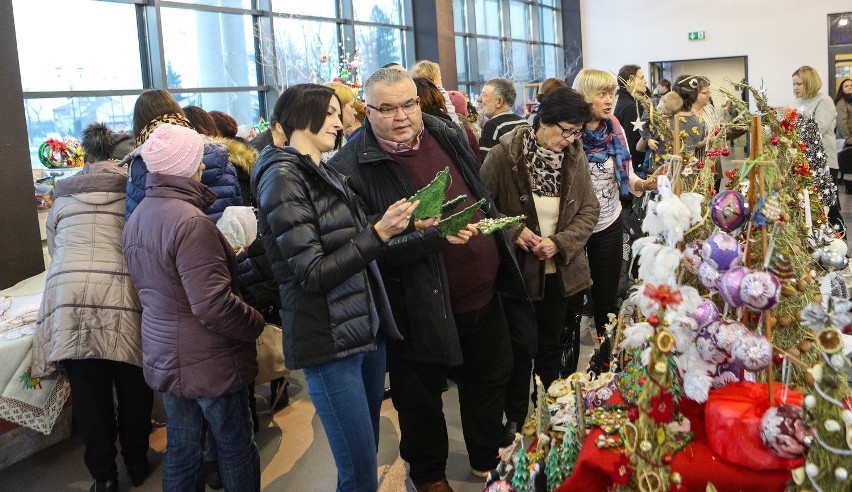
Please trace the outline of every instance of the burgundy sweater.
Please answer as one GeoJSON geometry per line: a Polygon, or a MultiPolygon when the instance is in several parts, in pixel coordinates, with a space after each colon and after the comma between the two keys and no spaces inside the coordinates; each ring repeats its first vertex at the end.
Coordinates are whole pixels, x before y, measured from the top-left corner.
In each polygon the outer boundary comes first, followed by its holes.
{"type": "MultiPolygon", "coordinates": [[[[443,252],[453,313],[458,314],[470,312],[483,308],[494,296],[496,292],[495,282],[499,265],[499,254],[495,240],[491,235],[476,235],[466,245],[450,245],[443,252]]],[[[407,171],[417,187],[422,188],[434,179],[436,174],[449,166],[449,177],[445,201],[464,194],[468,197],[455,209],[458,211],[474,203],[477,199],[464,179],[459,166],[431,135],[424,130],[418,149],[389,155],[407,171]]],[[[478,211],[472,219],[472,223],[483,219],[484,215],[478,211]]]]}

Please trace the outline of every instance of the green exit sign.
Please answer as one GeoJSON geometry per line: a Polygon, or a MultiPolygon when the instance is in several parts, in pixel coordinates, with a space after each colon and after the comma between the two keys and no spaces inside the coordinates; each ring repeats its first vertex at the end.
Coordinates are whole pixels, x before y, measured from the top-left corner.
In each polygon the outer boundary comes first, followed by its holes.
{"type": "Polygon", "coordinates": [[[688,39],[691,41],[704,40],[705,38],[705,31],[697,31],[693,32],[689,32],[688,35],[688,39]]]}

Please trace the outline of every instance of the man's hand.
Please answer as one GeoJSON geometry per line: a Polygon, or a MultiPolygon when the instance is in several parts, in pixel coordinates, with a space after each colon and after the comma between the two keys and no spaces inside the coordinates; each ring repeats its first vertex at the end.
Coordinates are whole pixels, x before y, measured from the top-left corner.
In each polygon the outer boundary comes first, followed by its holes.
{"type": "Polygon", "coordinates": [[[460,230],[456,235],[451,235],[446,237],[447,241],[451,244],[456,245],[465,244],[469,241],[472,236],[480,234],[479,233],[474,224],[468,224],[465,228],[460,230]]]}

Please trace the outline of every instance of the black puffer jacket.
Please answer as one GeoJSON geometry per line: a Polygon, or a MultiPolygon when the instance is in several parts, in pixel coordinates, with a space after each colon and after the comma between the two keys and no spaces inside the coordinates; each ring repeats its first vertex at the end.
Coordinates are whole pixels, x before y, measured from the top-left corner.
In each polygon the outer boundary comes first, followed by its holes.
{"type": "Polygon", "coordinates": [[[328,168],[343,185],[343,192],[306,156],[300,155],[293,149],[268,146],[259,156],[251,175],[252,194],[257,197],[259,228],[280,291],[284,354],[288,368],[295,369],[313,366],[350,355],[375,349],[375,341],[372,330],[374,316],[378,315],[380,328],[391,339],[401,338],[394,323],[380,277],[371,275],[370,264],[386,250],[386,246],[358,209],[354,195],[345,183],[345,178],[328,168]]]}
{"type": "MultiPolygon", "coordinates": [[[[389,342],[389,350],[394,356],[421,362],[446,365],[458,365],[463,363],[460,344],[450,303],[448,283],[442,252],[448,244],[433,227],[390,239],[388,251],[379,261],[396,322],[405,340],[389,342]]],[[[330,164],[349,178],[348,183],[365,202],[368,215],[378,215],[400,198],[413,196],[417,189],[408,173],[385,152],[380,147],[369,124],[366,120],[363,129],[355,139],[351,140],[331,159],[330,164]]],[[[468,143],[464,131],[454,125],[448,125],[437,118],[424,113],[423,120],[426,129],[458,164],[465,180],[477,199],[490,198],[484,209],[487,217],[496,218],[499,214],[476,170],[479,164],[468,143]]],[[[527,299],[524,282],[507,235],[501,230],[495,233],[501,260],[497,280],[497,289],[502,294],[521,299],[527,299]]]]}

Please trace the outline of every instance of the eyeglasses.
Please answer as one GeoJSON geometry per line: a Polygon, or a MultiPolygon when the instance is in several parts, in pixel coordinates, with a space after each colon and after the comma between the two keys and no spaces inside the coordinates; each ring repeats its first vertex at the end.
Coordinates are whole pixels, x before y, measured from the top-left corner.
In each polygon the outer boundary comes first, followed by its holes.
{"type": "Polygon", "coordinates": [[[368,104],[366,106],[378,112],[383,118],[391,118],[395,116],[400,109],[406,114],[411,114],[420,107],[420,98],[418,97],[402,104],[393,106],[387,106],[385,105],[378,107],[368,104]]]}
{"type": "Polygon", "coordinates": [[[558,127],[561,131],[561,135],[565,138],[574,137],[579,137],[584,133],[582,128],[576,130],[572,130],[564,128],[558,123],[553,124],[558,127]]]}

